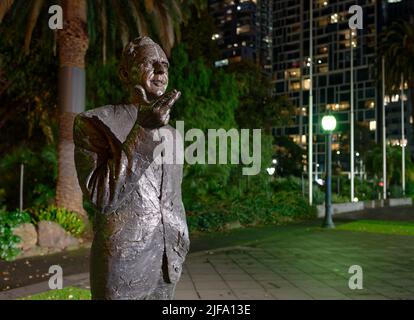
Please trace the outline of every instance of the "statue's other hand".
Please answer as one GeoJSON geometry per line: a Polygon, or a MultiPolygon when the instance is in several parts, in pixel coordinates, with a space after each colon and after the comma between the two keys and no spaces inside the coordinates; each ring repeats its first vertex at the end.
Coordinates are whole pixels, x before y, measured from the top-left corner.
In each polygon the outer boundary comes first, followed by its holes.
{"type": "Polygon", "coordinates": [[[142,127],[149,128],[157,128],[163,126],[167,124],[170,118],[170,112],[171,108],[181,95],[181,92],[174,89],[170,92],[166,93],[161,96],[150,105],[140,105],[139,109],[138,118],[138,122],[142,127]]]}

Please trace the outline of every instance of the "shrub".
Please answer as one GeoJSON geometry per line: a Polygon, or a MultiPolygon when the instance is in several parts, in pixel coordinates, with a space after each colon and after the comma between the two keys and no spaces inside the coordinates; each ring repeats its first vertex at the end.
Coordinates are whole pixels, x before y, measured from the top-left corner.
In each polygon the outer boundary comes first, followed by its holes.
{"type": "Polygon", "coordinates": [[[414,201],[414,181],[408,181],[406,185],[406,195],[413,198],[414,201]]]}
{"type": "Polygon", "coordinates": [[[190,231],[207,231],[220,230],[224,229],[226,224],[235,221],[239,221],[243,226],[253,225],[278,224],[315,217],[315,208],[308,205],[307,200],[302,197],[301,194],[294,191],[263,192],[250,193],[226,199],[213,199],[197,201],[186,208],[187,212],[187,221],[190,231]]]}
{"type": "Polygon", "coordinates": [[[403,197],[403,193],[402,186],[397,185],[393,185],[391,186],[390,187],[390,192],[391,198],[401,198],[403,197]]]}
{"type": "Polygon", "coordinates": [[[77,237],[81,236],[85,228],[85,224],[83,220],[79,217],[77,213],[68,210],[64,208],[58,208],[54,206],[48,206],[50,207],[33,210],[32,213],[36,222],[43,221],[50,221],[55,222],[68,232],[77,237]]]}
{"type": "Polygon", "coordinates": [[[11,212],[4,212],[0,212],[0,258],[9,261],[13,260],[21,251],[16,245],[20,242],[21,238],[13,234],[13,229],[21,224],[30,222],[31,220],[30,214],[26,212],[15,211],[11,212]]]}
{"type": "Polygon", "coordinates": [[[55,194],[55,190],[57,170],[57,164],[56,151],[54,146],[45,146],[41,149],[29,146],[21,145],[1,158],[0,161],[0,189],[4,189],[4,194],[0,196],[0,207],[2,196],[5,205],[10,210],[19,206],[20,167],[20,163],[25,163],[24,174],[24,203],[25,207],[47,206],[53,202],[55,194]]]}

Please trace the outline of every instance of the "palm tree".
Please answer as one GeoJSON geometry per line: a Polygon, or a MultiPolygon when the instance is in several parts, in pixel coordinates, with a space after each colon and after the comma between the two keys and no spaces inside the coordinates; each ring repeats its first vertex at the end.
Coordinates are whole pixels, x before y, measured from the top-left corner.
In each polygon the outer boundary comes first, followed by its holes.
{"type": "MultiPolygon", "coordinates": [[[[193,4],[198,10],[204,7],[206,1],[200,0],[187,1],[178,0],[60,0],[63,10],[64,28],[57,33],[60,65],[59,76],[59,107],[60,112],[58,157],[59,161],[56,194],[56,205],[84,214],[82,202],[82,194],[78,184],[74,162],[74,148],[72,134],[72,128],[75,115],[85,110],[85,56],[89,45],[102,45],[102,57],[105,64],[108,48],[108,43],[115,44],[119,38],[123,46],[129,41],[130,35],[137,36],[151,35],[157,39],[168,55],[176,39],[180,39],[180,24],[187,21],[193,4]]],[[[22,23],[24,17],[26,26],[24,46],[25,52],[29,55],[32,36],[40,17],[48,19],[48,9],[50,5],[54,5],[57,1],[45,0],[31,0],[28,5],[28,0],[0,0],[0,23],[8,14],[22,23]]]]}
{"type": "Polygon", "coordinates": [[[412,22],[402,21],[395,22],[383,33],[381,43],[379,50],[381,56],[385,58],[386,64],[386,74],[385,78],[386,86],[386,91],[390,93],[398,92],[401,84],[401,74],[407,83],[410,91],[412,105],[411,114],[414,120],[414,36],[414,25],[412,22]]]}

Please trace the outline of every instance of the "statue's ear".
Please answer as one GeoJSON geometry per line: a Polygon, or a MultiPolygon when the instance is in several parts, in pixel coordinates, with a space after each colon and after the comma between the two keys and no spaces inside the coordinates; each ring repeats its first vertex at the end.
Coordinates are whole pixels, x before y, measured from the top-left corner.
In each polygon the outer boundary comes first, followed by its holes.
{"type": "Polygon", "coordinates": [[[128,84],[129,82],[129,75],[127,70],[123,67],[120,68],[118,73],[120,78],[123,83],[128,84]]]}

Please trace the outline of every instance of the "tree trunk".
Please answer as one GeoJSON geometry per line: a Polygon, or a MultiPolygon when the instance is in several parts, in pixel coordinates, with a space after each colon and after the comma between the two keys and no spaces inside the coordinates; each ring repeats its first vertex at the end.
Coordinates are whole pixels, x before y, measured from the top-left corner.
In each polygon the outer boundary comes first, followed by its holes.
{"type": "MultiPolygon", "coordinates": [[[[411,146],[414,142],[414,82],[410,80],[409,85],[409,92],[407,95],[408,98],[408,94],[411,94],[411,115],[413,122],[412,124],[410,121],[409,119],[409,124],[412,128],[412,132],[413,134],[411,138],[412,139],[411,144],[411,146]]],[[[406,137],[407,141],[407,149],[411,151],[410,144],[408,143],[409,139],[410,138],[406,137]]],[[[406,106],[409,106],[409,99],[407,99],[406,104],[406,106]]]]}
{"type": "Polygon", "coordinates": [[[58,159],[58,175],[56,193],[56,205],[77,212],[86,217],[83,207],[82,193],[78,183],[74,160],[73,127],[73,120],[77,113],[84,111],[85,107],[85,57],[88,46],[87,21],[86,14],[87,7],[86,0],[63,0],[64,27],[58,34],[60,63],[59,78],[59,109],[60,113],[59,134],[58,159]]]}

